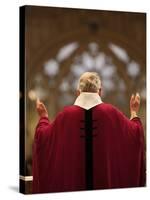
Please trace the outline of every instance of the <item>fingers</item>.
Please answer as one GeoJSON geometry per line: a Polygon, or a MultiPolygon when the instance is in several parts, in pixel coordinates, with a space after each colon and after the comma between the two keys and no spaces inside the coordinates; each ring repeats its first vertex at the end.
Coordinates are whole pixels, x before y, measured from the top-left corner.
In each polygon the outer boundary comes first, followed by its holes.
{"type": "Polygon", "coordinates": [[[140,104],[140,97],[139,93],[136,93],[135,102],[138,104],[140,104]]]}
{"type": "Polygon", "coordinates": [[[45,103],[42,103],[39,99],[38,97],[36,100],[36,109],[39,116],[42,117],[43,116],[44,117],[48,117],[48,113],[46,108],[44,104],[45,103]]]}
{"type": "Polygon", "coordinates": [[[36,103],[36,107],[38,110],[42,110],[46,111],[46,108],[44,104],[38,99],[37,99],[36,103]]]}
{"type": "Polygon", "coordinates": [[[39,99],[40,98],[37,98],[36,103],[36,108],[39,108],[41,103],[39,99]]]}
{"type": "Polygon", "coordinates": [[[140,100],[140,96],[139,93],[136,93],[136,97],[134,97],[138,100],[140,100]]]}
{"type": "Polygon", "coordinates": [[[37,98],[36,102],[36,106],[37,108],[41,107],[43,103],[38,99],[40,98],[37,98]]]}
{"type": "Polygon", "coordinates": [[[139,93],[136,93],[136,95],[132,94],[131,97],[130,101],[131,100],[140,100],[140,96],[139,93]]]}
{"type": "Polygon", "coordinates": [[[37,107],[40,106],[45,107],[45,105],[38,99],[40,98],[37,98],[36,103],[37,107]]]}
{"type": "Polygon", "coordinates": [[[135,97],[133,93],[130,99],[130,103],[132,103],[135,99],[135,97]]]}
{"type": "Polygon", "coordinates": [[[135,98],[134,94],[132,94],[131,99],[133,100],[135,98]]]}
{"type": "Polygon", "coordinates": [[[40,108],[45,108],[45,106],[42,102],[38,102],[40,103],[37,103],[37,107],[40,108]]]}
{"type": "Polygon", "coordinates": [[[36,103],[36,107],[38,107],[40,103],[40,101],[38,97],[37,98],[36,103]]]}
{"type": "Polygon", "coordinates": [[[130,106],[132,107],[133,106],[140,105],[140,97],[139,93],[136,93],[136,95],[132,94],[130,101],[130,106]]]}
{"type": "Polygon", "coordinates": [[[136,93],[136,95],[132,94],[130,101],[130,108],[131,114],[133,111],[137,113],[139,111],[140,103],[140,97],[139,93],[136,93]]]}
{"type": "Polygon", "coordinates": [[[40,103],[40,101],[38,97],[37,98],[36,103],[40,103]]]}

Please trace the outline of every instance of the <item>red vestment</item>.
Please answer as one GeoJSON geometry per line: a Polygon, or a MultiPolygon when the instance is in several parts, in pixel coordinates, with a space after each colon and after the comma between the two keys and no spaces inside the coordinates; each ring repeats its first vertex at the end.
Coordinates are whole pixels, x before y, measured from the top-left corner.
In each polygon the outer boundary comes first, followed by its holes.
{"type": "Polygon", "coordinates": [[[95,106],[88,111],[76,105],[65,107],[63,111],[57,115],[56,119],[52,123],[45,117],[41,118],[38,123],[36,129],[33,147],[33,193],[54,192],[71,191],[75,191],[93,189],[104,189],[115,188],[134,187],[145,186],[145,170],[144,147],[144,135],[142,125],[140,119],[137,117],[130,120],[124,116],[121,112],[111,105],[106,103],[102,103],[95,106]]]}

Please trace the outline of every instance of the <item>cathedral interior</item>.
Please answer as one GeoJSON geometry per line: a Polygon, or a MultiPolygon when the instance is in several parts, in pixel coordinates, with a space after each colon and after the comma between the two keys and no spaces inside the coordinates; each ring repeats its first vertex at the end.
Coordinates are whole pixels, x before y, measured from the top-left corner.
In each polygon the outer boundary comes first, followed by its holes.
{"type": "Polygon", "coordinates": [[[57,113],[61,111],[64,106],[73,104],[76,98],[76,89],[79,76],[86,71],[95,71],[100,75],[102,82],[102,101],[112,104],[118,108],[130,119],[129,101],[132,93],[140,92],[141,100],[141,106],[139,115],[143,123],[144,129],[146,130],[146,13],[127,12],[79,9],[47,7],[27,6],[25,17],[25,57],[26,61],[25,65],[26,89],[25,87],[26,103],[26,136],[25,140],[26,172],[26,176],[32,176],[32,146],[36,125],[38,121],[38,117],[35,105],[37,96],[45,104],[48,110],[50,119],[54,120],[57,113]]]}

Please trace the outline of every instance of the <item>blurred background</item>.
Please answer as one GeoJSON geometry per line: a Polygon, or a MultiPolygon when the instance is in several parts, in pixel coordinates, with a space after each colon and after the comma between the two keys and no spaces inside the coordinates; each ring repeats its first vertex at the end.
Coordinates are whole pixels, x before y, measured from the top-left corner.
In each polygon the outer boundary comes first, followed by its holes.
{"type": "Polygon", "coordinates": [[[141,117],[145,130],[146,126],[146,14],[142,13],[121,12],[109,11],[102,11],[78,9],[74,9],[27,6],[26,11],[25,38],[25,45],[26,67],[25,71],[26,79],[26,128],[26,145],[25,149],[26,165],[26,175],[32,176],[32,146],[36,125],[38,121],[38,116],[35,107],[35,103],[37,96],[44,102],[48,110],[50,119],[54,120],[58,112],[62,110],[64,106],[73,104],[76,98],[76,91],[77,81],[80,75],[87,71],[94,71],[98,72],[102,80],[103,93],[102,100],[105,102],[110,103],[117,107],[129,117],[129,101],[132,93],[139,92],[141,96],[141,107],[139,115],[141,117]]]}

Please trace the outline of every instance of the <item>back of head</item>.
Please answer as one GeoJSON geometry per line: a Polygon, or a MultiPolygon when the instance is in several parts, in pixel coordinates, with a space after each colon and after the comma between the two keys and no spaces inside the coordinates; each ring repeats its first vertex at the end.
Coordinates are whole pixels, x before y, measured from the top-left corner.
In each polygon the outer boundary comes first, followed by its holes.
{"type": "Polygon", "coordinates": [[[98,92],[100,90],[101,86],[101,81],[99,76],[98,73],[94,72],[85,72],[84,75],[83,73],[79,79],[77,91],[78,89],[81,92],[98,92]]]}

